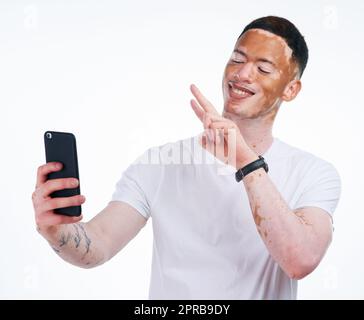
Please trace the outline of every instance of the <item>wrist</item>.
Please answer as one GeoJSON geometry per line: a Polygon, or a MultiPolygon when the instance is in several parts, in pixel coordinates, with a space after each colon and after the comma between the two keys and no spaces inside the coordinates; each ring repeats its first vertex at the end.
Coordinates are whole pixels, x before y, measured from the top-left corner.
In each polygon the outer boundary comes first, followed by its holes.
{"type": "Polygon", "coordinates": [[[258,159],[252,161],[246,165],[236,171],[235,176],[236,181],[239,182],[245,177],[249,174],[261,168],[265,170],[265,172],[268,172],[269,168],[268,169],[268,164],[266,163],[264,158],[261,156],[259,156],[258,159]]]}
{"type": "Polygon", "coordinates": [[[237,170],[242,168],[256,160],[259,159],[258,155],[257,155],[253,152],[249,152],[249,154],[245,155],[245,156],[238,159],[237,158],[236,164],[235,166],[237,170]]]}
{"type": "Polygon", "coordinates": [[[42,226],[37,224],[37,226],[36,228],[39,234],[48,241],[53,242],[57,239],[59,232],[62,226],[63,225],[50,225],[42,226]]]}

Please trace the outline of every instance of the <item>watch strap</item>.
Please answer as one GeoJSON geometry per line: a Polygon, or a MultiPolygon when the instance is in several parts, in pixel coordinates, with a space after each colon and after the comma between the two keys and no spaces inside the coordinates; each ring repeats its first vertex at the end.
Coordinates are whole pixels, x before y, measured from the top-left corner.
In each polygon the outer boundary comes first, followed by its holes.
{"type": "Polygon", "coordinates": [[[235,173],[235,178],[237,182],[239,182],[246,176],[250,173],[258,169],[263,168],[267,173],[269,169],[267,164],[262,156],[259,156],[259,159],[256,160],[247,165],[240,169],[235,173]]]}

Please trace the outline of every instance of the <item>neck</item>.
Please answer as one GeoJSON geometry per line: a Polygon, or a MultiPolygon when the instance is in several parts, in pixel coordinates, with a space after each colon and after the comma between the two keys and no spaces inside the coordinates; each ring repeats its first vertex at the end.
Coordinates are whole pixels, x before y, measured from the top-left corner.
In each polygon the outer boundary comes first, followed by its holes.
{"type": "Polygon", "coordinates": [[[273,137],[272,132],[273,122],[271,118],[269,122],[269,120],[264,118],[248,119],[242,119],[235,115],[228,113],[224,113],[223,116],[233,121],[238,127],[245,141],[248,145],[257,155],[261,155],[265,153],[269,149],[273,142],[273,137]]]}

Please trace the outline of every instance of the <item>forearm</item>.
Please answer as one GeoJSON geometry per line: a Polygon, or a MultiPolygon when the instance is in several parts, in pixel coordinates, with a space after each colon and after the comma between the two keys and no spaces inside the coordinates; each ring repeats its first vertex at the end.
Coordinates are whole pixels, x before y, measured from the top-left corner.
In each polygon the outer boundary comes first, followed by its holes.
{"type": "Polygon", "coordinates": [[[306,263],[311,265],[313,264],[315,249],[315,233],[312,225],[304,216],[296,214],[288,205],[263,169],[259,169],[251,173],[243,179],[244,185],[248,196],[253,217],[258,231],[268,250],[274,259],[289,276],[293,278],[301,277],[297,273],[305,273],[304,266],[306,263]]]}
{"type": "Polygon", "coordinates": [[[102,242],[97,232],[89,227],[86,223],[78,222],[78,223],[58,225],[59,226],[53,226],[46,228],[38,228],[38,232],[46,239],[54,251],[64,260],[74,265],[84,268],[92,268],[105,262],[107,258],[103,249],[102,242]]]}

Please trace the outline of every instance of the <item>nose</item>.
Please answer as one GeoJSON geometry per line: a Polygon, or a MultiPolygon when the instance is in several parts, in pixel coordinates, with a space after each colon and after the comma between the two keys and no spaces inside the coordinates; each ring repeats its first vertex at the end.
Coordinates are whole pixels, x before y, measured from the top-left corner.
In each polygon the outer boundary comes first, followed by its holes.
{"type": "Polygon", "coordinates": [[[245,82],[252,83],[254,79],[254,67],[252,62],[247,62],[243,64],[239,68],[234,75],[234,78],[235,80],[245,82]]]}

